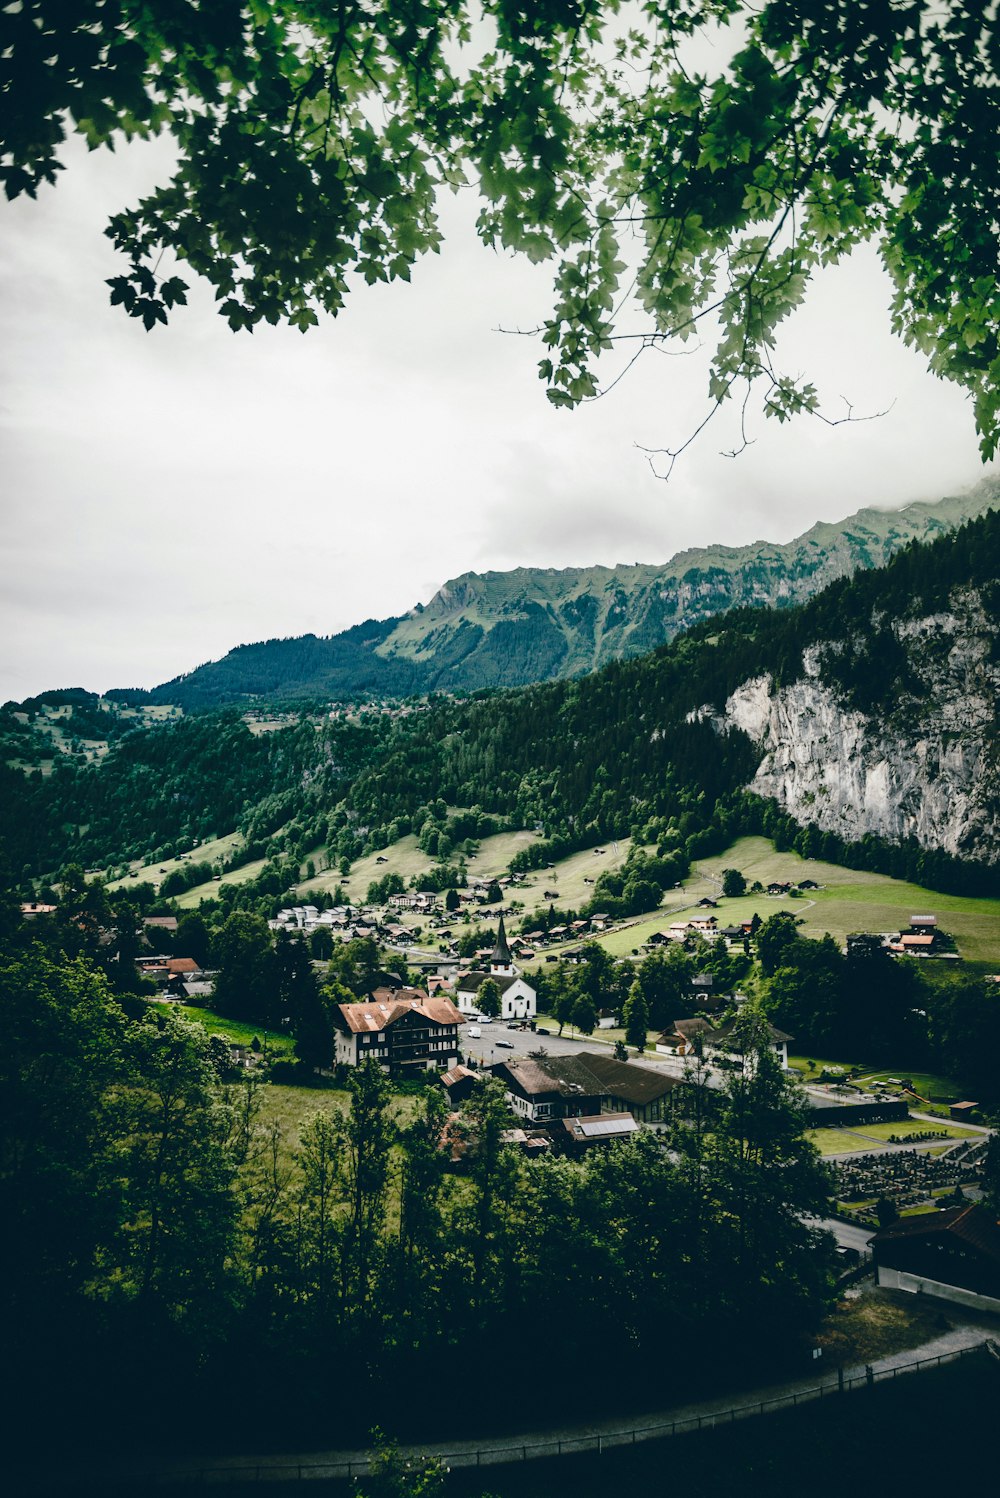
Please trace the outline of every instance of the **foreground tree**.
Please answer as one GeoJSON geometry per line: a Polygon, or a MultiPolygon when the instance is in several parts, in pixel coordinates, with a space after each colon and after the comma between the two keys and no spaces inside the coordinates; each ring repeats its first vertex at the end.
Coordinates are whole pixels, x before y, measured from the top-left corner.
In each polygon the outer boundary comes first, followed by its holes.
{"type": "Polygon", "coordinates": [[[493,1018],[500,1017],[502,1009],[502,996],[501,989],[495,979],[488,977],[478,986],[476,1004],[481,1014],[493,1018]]]}
{"type": "Polygon", "coordinates": [[[401,0],[391,7],[225,0],[197,9],[181,0],[83,0],[69,9],[27,0],[0,12],[0,76],[5,102],[0,171],[9,198],[54,181],[66,128],[77,129],[92,147],[169,130],[179,153],[171,180],[112,221],[108,231],[129,266],[112,284],[112,300],[151,329],[186,299],[178,264],[209,280],[233,329],[286,320],[304,330],[342,307],[351,280],[408,279],[417,257],[439,247],[437,192],[474,181],[482,199],[478,231],[486,243],[556,262],[553,309],[539,331],[548,353],[538,366],[554,403],[571,406],[599,392],[595,361],[620,339],[629,354],[710,328],[709,411],[760,388],[765,413],[780,420],[822,408],[813,384],[775,365],[776,328],[801,301],[811,278],[867,240],[876,242],[893,284],[893,328],[942,375],[972,393],[984,457],[994,454],[1000,429],[1000,306],[996,291],[1000,177],[995,141],[1000,114],[995,31],[989,10],[952,0],[770,1],[754,8],[735,0],[535,5],[519,8],[489,0],[401,0]]]}
{"type": "Polygon", "coordinates": [[[798,1083],[783,1072],[769,1040],[766,1020],[750,1006],[737,1016],[729,1044],[729,1067],[704,1152],[704,1181],[725,1232],[715,1238],[715,1249],[731,1267],[716,1286],[716,1296],[732,1296],[733,1313],[762,1327],[773,1324],[779,1306],[787,1329],[814,1319],[829,1275],[829,1235],[808,1226],[806,1219],[824,1215],[830,1195],[830,1180],[814,1145],[806,1137],[806,1108],[798,1083]]]}
{"type": "Polygon", "coordinates": [[[352,1103],[343,1130],[343,1147],[346,1208],[342,1224],[341,1275],[341,1303],[346,1314],[355,1314],[362,1320],[368,1316],[382,1261],[384,1231],[392,1164],[392,1151],[398,1132],[390,1111],[392,1095],[388,1080],[376,1061],[368,1059],[352,1071],[348,1084],[352,1103]]]}
{"type": "Polygon", "coordinates": [[[101,1267],[120,1292],[147,1302],[156,1300],[175,1318],[210,1315],[225,1278],[226,1263],[234,1242],[236,1205],[232,1190],[234,1166],[229,1147],[233,1122],[220,1095],[204,1027],[170,1014],[135,1025],[131,1038],[135,1071],[128,1086],[115,1089],[109,1104],[114,1141],[109,1156],[109,1175],[121,1192],[119,1232],[101,1267]]]}
{"type": "Polygon", "coordinates": [[[622,1020],[625,1030],[625,1041],[641,1052],[645,1049],[649,1024],[649,1011],[641,983],[638,979],[632,985],[622,1013],[622,1020]]]}
{"type": "Polygon", "coordinates": [[[16,1306],[29,1319],[36,1310],[82,1289],[92,1275],[97,1248],[114,1232],[115,1202],[112,1194],[102,1189],[109,1089],[125,1070],[126,1019],[103,980],[80,961],[58,965],[36,950],[0,964],[0,1002],[4,1039],[0,1054],[0,1202],[5,1228],[0,1241],[0,1268],[7,1317],[16,1306]]]}

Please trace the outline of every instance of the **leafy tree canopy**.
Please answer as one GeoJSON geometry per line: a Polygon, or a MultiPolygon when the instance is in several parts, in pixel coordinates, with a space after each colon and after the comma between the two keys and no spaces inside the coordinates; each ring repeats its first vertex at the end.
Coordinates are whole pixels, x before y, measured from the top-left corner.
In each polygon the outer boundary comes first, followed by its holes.
{"type": "Polygon", "coordinates": [[[972,393],[984,457],[997,450],[1000,373],[996,226],[999,214],[997,38],[988,9],[954,0],[770,0],[752,9],[739,0],[543,0],[525,7],[502,0],[396,0],[389,5],[221,0],[197,8],[181,0],[81,0],[71,8],[30,0],[0,12],[0,71],[5,103],[0,169],[9,198],[55,180],[59,142],[73,128],[93,147],[169,131],[178,148],[171,179],[113,220],[107,231],[128,262],[110,297],[151,329],[187,298],[181,266],[208,280],[233,330],[286,320],[303,330],[342,307],[351,280],[408,279],[417,257],[439,247],[438,192],[473,183],[482,201],[477,229],[484,242],[555,263],[553,307],[539,332],[547,349],[539,370],[554,404],[571,406],[598,393],[595,359],[620,339],[633,351],[709,330],[715,345],[708,390],[711,407],[762,388],[764,411],[780,420],[820,407],[814,385],[775,367],[776,328],[801,301],[811,277],[865,241],[876,241],[893,284],[892,326],[940,374],[972,393]]]}
{"type": "Polygon", "coordinates": [[[502,996],[500,988],[495,979],[488,977],[479,985],[477,993],[477,1007],[482,1014],[495,1018],[500,1016],[502,1009],[502,996]]]}

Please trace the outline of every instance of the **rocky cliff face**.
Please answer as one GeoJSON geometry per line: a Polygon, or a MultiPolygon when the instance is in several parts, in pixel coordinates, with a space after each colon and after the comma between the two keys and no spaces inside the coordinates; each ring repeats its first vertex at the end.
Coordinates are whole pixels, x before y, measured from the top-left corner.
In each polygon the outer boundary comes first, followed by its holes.
{"type": "Polygon", "coordinates": [[[764,750],[751,789],[776,801],[801,823],[813,823],[852,842],[870,833],[894,842],[909,838],[956,856],[1000,863],[1000,747],[997,740],[1000,679],[996,629],[974,589],[953,594],[951,611],[892,625],[905,651],[913,685],[883,716],[868,716],[845,705],[843,694],[822,680],[823,646],[804,651],[802,678],[778,690],[767,676],[743,683],[725,702],[725,724],[741,728],[764,750]]]}

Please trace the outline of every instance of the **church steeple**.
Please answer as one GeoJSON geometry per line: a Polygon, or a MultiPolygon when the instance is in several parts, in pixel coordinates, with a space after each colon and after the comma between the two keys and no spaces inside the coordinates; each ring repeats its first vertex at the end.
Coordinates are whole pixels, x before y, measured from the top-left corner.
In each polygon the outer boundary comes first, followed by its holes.
{"type": "Polygon", "coordinates": [[[490,959],[492,975],[510,975],[514,970],[511,954],[508,945],[502,912],[499,919],[496,944],[490,959]]]}

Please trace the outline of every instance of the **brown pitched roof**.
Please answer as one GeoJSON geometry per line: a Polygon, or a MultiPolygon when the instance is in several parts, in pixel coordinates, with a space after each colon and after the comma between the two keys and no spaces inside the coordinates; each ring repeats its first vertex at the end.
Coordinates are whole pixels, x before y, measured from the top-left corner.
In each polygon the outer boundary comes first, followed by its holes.
{"type": "Polygon", "coordinates": [[[599,1096],[606,1090],[582,1056],[517,1057],[497,1064],[492,1069],[495,1074],[506,1072],[527,1095],[555,1094],[564,1097],[599,1096]]]}
{"type": "Polygon", "coordinates": [[[971,1203],[942,1212],[921,1214],[908,1218],[902,1218],[897,1222],[878,1231],[873,1240],[876,1244],[904,1238],[950,1235],[973,1247],[995,1262],[1000,1263],[1000,1224],[992,1213],[977,1203],[971,1203]]]}
{"type": "Polygon", "coordinates": [[[444,1086],[449,1087],[465,1079],[478,1079],[478,1073],[462,1065],[458,1064],[441,1075],[440,1080],[444,1086]]]}
{"type": "Polygon", "coordinates": [[[584,1052],[581,1056],[590,1070],[602,1085],[602,1091],[624,1099],[637,1107],[655,1100],[681,1084],[681,1079],[663,1071],[633,1063],[620,1062],[611,1056],[584,1052]]]}
{"type": "Polygon", "coordinates": [[[191,957],[175,957],[168,959],[166,965],[170,973],[174,975],[185,973],[192,973],[201,971],[201,965],[191,957]]]}
{"type": "Polygon", "coordinates": [[[690,1041],[701,1036],[712,1035],[716,1033],[708,1021],[699,1016],[691,1018],[674,1021],[673,1031],[685,1040],[690,1041]]]}

